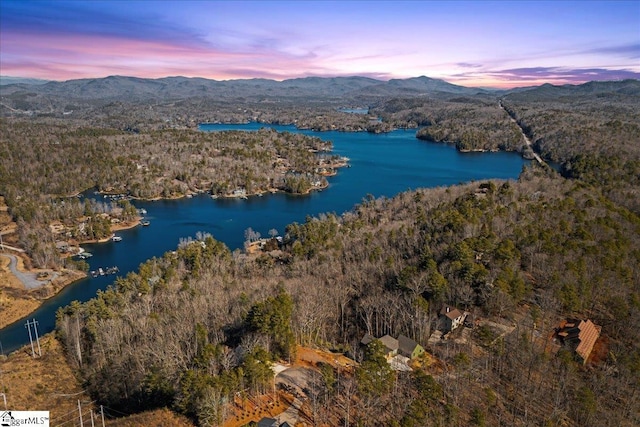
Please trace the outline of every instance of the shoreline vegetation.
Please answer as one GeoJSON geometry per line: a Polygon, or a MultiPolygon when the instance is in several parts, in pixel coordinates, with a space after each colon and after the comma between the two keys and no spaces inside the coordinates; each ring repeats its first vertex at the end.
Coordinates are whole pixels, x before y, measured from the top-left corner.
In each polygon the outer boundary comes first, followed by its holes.
{"type": "MultiPolygon", "coordinates": [[[[25,253],[15,254],[8,252],[0,252],[0,303],[0,330],[18,320],[26,317],[37,310],[45,301],[53,297],[66,287],[89,276],[87,272],[68,268],[57,269],[25,269],[25,259],[30,265],[32,261],[25,253]],[[40,277],[41,285],[31,289],[27,288],[20,278],[15,275],[9,267],[11,259],[9,255],[13,255],[17,259],[16,268],[19,272],[40,277]]],[[[113,225],[110,231],[115,232],[134,228],[140,225],[141,217],[137,217],[134,221],[113,225]]],[[[96,243],[106,243],[112,238],[113,234],[106,238],[86,240],[74,242],[74,246],[79,248],[81,244],[96,243]]],[[[70,257],[77,254],[68,253],[65,257],[70,257]]]]}
{"type": "MultiPolygon", "coordinates": [[[[64,288],[88,276],[88,271],[83,271],[63,268],[58,271],[54,269],[25,269],[25,262],[32,266],[33,260],[25,253],[20,254],[17,268],[25,273],[37,275],[44,274],[56,277],[34,289],[27,289],[18,277],[8,269],[9,259],[0,254],[0,259],[7,259],[7,269],[0,263],[0,277],[6,276],[4,283],[10,283],[14,285],[0,285],[0,307],[2,314],[0,321],[0,329],[36,311],[45,301],[59,293],[64,288]]],[[[111,223],[109,235],[101,238],[74,240],[68,239],[69,252],[63,254],[61,258],[67,258],[78,255],[82,252],[80,245],[84,244],[105,243],[111,240],[115,232],[133,228],[139,226],[144,217],[138,216],[132,220],[118,223],[111,223]]],[[[220,195],[211,194],[211,198],[244,199],[251,197],[261,197],[266,194],[286,193],[304,196],[314,191],[321,191],[329,187],[328,181],[325,179],[317,181],[307,188],[295,193],[279,188],[260,189],[250,193],[241,191],[220,195]]],[[[349,159],[345,157],[340,157],[325,165],[317,174],[323,177],[329,177],[337,175],[337,169],[348,166],[349,159]]],[[[147,198],[139,197],[131,197],[132,200],[150,201],[165,200],[176,200],[204,194],[205,190],[197,190],[183,194],[165,197],[160,196],[147,198]]],[[[65,198],[76,198],[87,189],[77,192],[65,198]]],[[[4,203],[4,196],[0,202],[5,213],[8,209],[4,203]]],[[[114,194],[109,192],[96,192],[100,195],[107,196],[114,194]]]]}
{"type": "MultiPolygon", "coordinates": [[[[496,425],[508,420],[515,425],[617,426],[639,424],[638,398],[640,344],[636,338],[640,315],[640,145],[640,80],[541,87],[501,93],[426,88],[425,78],[374,86],[343,80],[343,90],[310,97],[300,83],[280,92],[257,82],[227,92],[201,85],[187,93],[188,79],[167,82],[160,93],[144,79],[112,78],[3,89],[0,128],[0,192],[5,198],[15,225],[0,226],[0,231],[14,229],[4,243],[28,249],[33,264],[58,263],[57,253],[40,250],[55,244],[47,224],[69,218],[94,218],[97,225],[109,222],[102,215],[118,201],[62,204],[52,196],[94,187],[105,193],[127,192],[134,199],[186,197],[197,188],[217,197],[241,198],[279,187],[298,194],[310,191],[310,177],[322,176],[316,153],[330,151],[317,139],[272,131],[203,133],[193,131],[199,122],[252,121],[295,124],[299,129],[334,130],[351,128],[376,132],[402,127],[419,129],[417,139],[454,143],[458,152],[515,151],[559,164],[559,173],[534,162],[523,169],[517,181],[494,180],[398,193],[394,198],[366,199],[346,215],[326,214],[287,226],[284,240],[248,237],[247,256],[236,255],[210,236],[184,242],[162,258],[150,260],[111,289],[82,304],[66,306],[57,324],[56,342],[64,345],[67,366],[79,374],[89,398],[125,413],[136,413],[172,401],[171,409],[203,424],[222,420],[236,395],[253,402],[275,391],[276,380],[270,364],[294,360],[300,344],[336,350],[354,357],[353,370],[322,364],[309,371],[307,387],[295,379],[283,385],[301,391],[301,412],[316,425],[426,425],[439,422],[455,425],[496,425]],[[438,363],[408,372],[392,372],[379,341],[360,347],[365,333],[383,339],[403,335],[421,345],[438,363]],[[588,319],[602,328],[591,357],[584,360],[551,338],[557,325],[571,318],[588,319]],[[476,319],[441,337],[441,309],[455,307],[476,319]],[[366,105],[371,116],[337,113],[336,105],[366,105]],[[96,82],[110,83],[101,93],[96,82]]],[[[24,381],[34,393],[45,395],[37,377],[24,381]]],[[[315,79],[318,89],[340,81],[315,79]]]]}

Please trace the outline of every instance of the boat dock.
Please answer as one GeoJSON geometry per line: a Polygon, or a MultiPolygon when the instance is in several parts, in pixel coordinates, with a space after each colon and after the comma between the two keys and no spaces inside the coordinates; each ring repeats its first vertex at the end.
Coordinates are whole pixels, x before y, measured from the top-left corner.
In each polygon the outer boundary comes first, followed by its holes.
{"type": "Polygon", "coordinates": [[[91,276],[95,278],[99,276],[102,276],[115,274],[119,272],[119,270],[117,266],[112,266],[114,267],[103,268],[99,268],[95,270],[90,271],[91,276]]]}

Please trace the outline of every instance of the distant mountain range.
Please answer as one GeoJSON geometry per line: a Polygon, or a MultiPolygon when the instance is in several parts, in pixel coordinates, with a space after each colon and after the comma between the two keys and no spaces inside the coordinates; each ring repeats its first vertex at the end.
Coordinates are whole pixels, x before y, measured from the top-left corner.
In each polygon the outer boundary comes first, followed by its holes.
{"type": "Polygon", "coordinates": [[[46,80],[31,78],[27,78],[8,76],[0,76],[0,86],[4,85],[17,84],[43,84],[48,82],[50,80],[46,80]]]}
{"type": "Polygon", "coordinates": [[[62,82],[53,81],[45,82],[21,81],[15,78],[2,78],[4,83],[0,93],[4,95],[23,90],[33,91],[40,95],[58,95],[78,99],[121,99],[125,97],[130,100],[169,99],[178,99],[188,97],[206,97],[241,98],[272,97],[295,98],[304,97],[325,99],[351,97],[362,97],[416,96],[440,92],[462,95],[473,95],[479,93],[489,93],[486,89],[469,88],[448,83],[442,80],[422,77],[384,81],[363,77],[338,77],[330,78],[312,77],[292,79],[281,81],[262,79],[253,79],[220,81],[201,78],[171,77],[156,79],[116,76],[103,78],[70,80],[62,82]],[[9,80],[14,83],[6,84],[9,80]]]}
{"type": "Polygon", "coordinates": [[[69,80],[63,82],[11,77],[1,77],[0,95],[5,108],[13,111],[40,110],[46,105],[58,105],[101,104],[108,102],[142,103],[160,101],[174,101],[186,99],[210,99],[222,101],[243,100],[257,102],[269,101],[280,102],[330,102],[370,104],[384,99],[427,96],[434,97],[469,96],[508,96],[533,98],[542,100],[562,96],[593,95],[616,92],[627,95],[640,94],[640,80],[628,80],[613,82],[591,82],[580,85],[570,85],[556,86],[547,84],[537,87],[515,89],[506,91],[464,87],[424,76],[412,78],[383,81],[365,77],[335,77],[331,78],[313,77],[291,79],[282,81],[263,79],[254,79],[219,81],[201,78],[173,77],[153,79],[119,76],[111,76],[104,78],[69,80]]]}
{"type": "Polygon", "coordinates": [[[636,95],[640,96],[640,80],[628,79],[619,81],[593,81],[578,85],[564,85],[558,86],[550,84],[545,84],[536,87],[522,88],[515,89],[508,91],[509,97],[514,99],[521,98],[525,98],[532,101],[539,101],[556,100],[560,97],[565,97],[611,95],[615,94],[622,95],[636,95]]]}

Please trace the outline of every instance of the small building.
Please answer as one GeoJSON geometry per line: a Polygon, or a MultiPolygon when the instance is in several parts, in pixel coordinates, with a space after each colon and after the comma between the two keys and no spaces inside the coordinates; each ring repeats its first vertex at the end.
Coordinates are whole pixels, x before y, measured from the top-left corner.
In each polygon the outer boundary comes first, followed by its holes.
{"type": "Polygon", "coordinates": [[[568,319],[562,322],[556,330],[556,334],[562,343],[573,351],[585,365],[601,332],[601,327],[595,324],[590,320],[568,319]]]}
{"type": "Polygon", "coordinates": [[[365,346],[372,342],[376,338],[370,334],[366,333],[359,343],[364,346],[365,346]]]}
{"type": "Polygon", "coordinates": [[[398,350],[399,354],[408,358],[412,360],[420,356],[426,352],[423,347],[415,341],[404,335],[400,335],[398,339],[398,350]]]}
{"type": "Polygon", "coordinates": [[[392,358],[398,354],[399,345],[398,340],[389,335],[385,335],[379,339],[385,347],[386,352],[385,356],[388,358],[392,358]]]}
{"type": "Polygon", "coordinates": [[[360,342],[361,345],[366,346],[373,341],[377,339],[383,344],[385,353],[384,352],[384,356],[388,359],[392,358],[398,354],[399,345],[398,340],[389,335],[384,335],[383,337],[377,338],[367,333],[363,337],[360,342]]]}
{"type": "Polygon", "coordinates": [[[61,253],[65,253],[69,252],[70,248],[68,242],[64,241],[57,241],[56,243],[56,247],[59,252],[61,253]]]}
{"type": "Polygon", "coordinates": [[[444,305],[440,312],[440,328],[446,333],[452,331],[464,322],[464,315],[461,311],[454,307],[448,305],[444,305]]]}
{"type": "Polygon", "coordinates": [[[233,190],[232,195],[232,196],[237,197],[243,197],[247,195],[246,189],[242,188],[240,188],[233,190]]]}

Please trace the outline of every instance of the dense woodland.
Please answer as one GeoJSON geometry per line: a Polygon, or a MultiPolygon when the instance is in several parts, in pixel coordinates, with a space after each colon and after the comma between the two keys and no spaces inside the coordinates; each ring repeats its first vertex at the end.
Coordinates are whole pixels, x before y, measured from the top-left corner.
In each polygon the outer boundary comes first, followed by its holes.
{"type": "Polygon", "coordinates": [[[525,145],[519,128],[502,109],[495,97],[451,97],[447,99],[430,98],[424,99],[398,99],[390,101],[375,109],[385,121],[396,123],[405,123],[412,127],[420,127],[417,133],[418,138],[432,141],[453,143],[459,151],[471,151],[475,150],[492,151],[502,150],[523,152],[525,145]]]}
{"type": "Polygon", "coordinates": [[[281,133],[266,129],[255,132],[201,132],[193,130],[172,130],[141,132],[129,132],[112,129],[77,127],[64,123],[36,123],[29,121],[2,120],[0,127],[0,192],[4,197],[12,215],[19,224],[20,244],[30,253],[37,266],[50,267],[59,263],[49,225],[55,219],[72,226],[83,214],[93,219],[88,224],[96,225],[98,232],[89,231],[84,240],[106,237],[110,232],[108,224],[101,225],[99,214],[114,212],[120,206],[116,204],[97,204],[66,197],[91,188],[108,193],[123,194],[135,198],[179,197],[196,192],[205,192],[222,196],[241,190],[248,194],[277,190],[303,194],[313,188],[313,182],[326,183],[320,169],[332,171],[339,159],[325,153],[331,149],[331,143],[297,134],[281,133]]]}
{"type": "Polygon", "coordinates": [[[393,99],[379,104],[372,111],[391,123],[405,123],[419,126],[418,138],[455,144],[461,151],[486,150],[520,151],[527,157],[528,150],[520,133],[520,128],[532,142],[533,149],[545,159],[559,165],[564,176],[581,180],[603,189],[610,199],[640,213],[640,83],[634,79],[618,82],[593,82],[578,86],[557,87],[546,85],[536,88],[491,96],[485,94],[473,96],[435,96],[393,99]]]}
{"type": "MultiPolygon", "coordinates": [[[[365,98],[365,85],[341,105],[370,105],[370,116],[339,113],[336,100],[295,108],[294,98],[233,101],[233,105],[202,100],[207,109],[191,111],[177,119],[157,116],[153,125],[144,125],[149,108],[128,110],[131,104],[74,99],[82,114],[107,108],[90,126],[75,113],[65,118],[39,112],[31,119],[10,110],[0,126],[0,189],[22,231],[38,229],[43,242],[49,222],[87,213],[95,215],[115,207],[60,203],[59,198],[93,186],[107,192],[126,192],[137,197],[172,197],[200,190],[223,194],[237,187],[263,189],[280,179],[281,185],[295,192],[318,167],[316,152],[330,148],[319,140],[275,132],[206,134],[190,131],[154,128],[194,125],[195,117],[218,121],[258,120],[324,129],[383,131],[396,127],[419,128],[419,138],[453,143],[461,150],[525,150],[523,130],[539,154],[560,164],[560,173],[533,164],[515,181],[491,181],[402,193],[390,199],[367,199],[344,215],[327,214],[288,226],[281,245],[274,238],[260,254],[233,252],[204,233],[182,241],[176,251],[150,260],[84,305],[75,303],[58,311],[57,334],[84,384],[96,400],[128,413],[166,405],[204,425],[218,425],[228,414],[228,403],[235,395],[255,396],[272,390],[271,362],[292,360],[299,345],[340,350],[360,363],[350,372],[321,366],[307,392],[314,425],[483,426],[631,426],[640,424],[640,343],[640,223],[638,197],[640,123],[637,81],[564,87],[543,87],[506,94],[457,92],[399,96],[398,87],[406,91],[426,81],[413,81],[409,87],[397,82],[377,89],[376,96],[365,98]],[[603,338],[596,361],[583,367],[569,352],[547,340],[560,320],[570,317],[589,318],[602,327],[603,338]],[[411,372],[392,372],[377,341],[364,348],[358,344],[363,335],[403,334],[426,346],[439,362],[411,372]],[[509,328],[508,334],[490,323],[474,328],[468,341],[448,340],[427,346],[442,304],[450,304],[509,328]]],[[[178,105],[188,110],[200,100],[187,99],[153,107],[168,112],[178,105]]],[[[40,100],[43,107],[49,98],[15,91],[13,96],[40,100]]]]}
{"type": "Polygon", "coordinates": [[[386,381],[366,381],[389,369],[371,349],[353,377],[343,377],[322,394],[323,404],[316,407],[316,421],[343,424],[346,418],[363,425],[465,425],[480,418],[490,425],[637,425],[640,348],[635,333],[640,324],[640,218],[583,185],[555,177],[540,176],[532,169],[518,182],[495,182],[404,193],[392,199],[368,200],[346,215],[315,218],[288,227],[285,252],[275,257],[266,254],[253,258],[231,251],[209,237],[183,245],[177,252],[146,262],[137,273],[117,280],[113,287],[85,305],[72,305],[59,312],[59,333],[88,386],[99,399],[127,410],[173,402],[175,408],[200,420],[212,411],[222,418],[226,399],[246,387],[251,394],[267,391],[272,377],[263,368],[273,359],[288,359],[295,343],[340,347],[355,356],[362,334],[404,334],[425,343],[441,304],[450,303],[482,315],[505,319],[517,325],[514,332],[494,342],[491,330],[478,329],[472,345],[445,344],[432,349],[446,364],[439,373],[385,374],[386,381]],[[544,340],[563,315],[586,315],[602,326],[610,342],[608,357],[596,366],[586,369],[564,352],[549,352],[544,340]]]}
{"type": "Polygon", "coordinates": [[[594,84],[582,85],[591,92],[586,94],[567,89],[567,93],[558,96],[543,87],[533,94],[525,92],[506,96],[504,102],[506,108],[527,133],[534,145],[534,149],[544,157],[562,165],[564,176],[576,178],[604,189],[610,199],[640,213],[640,85],[635,81],[626,81],[614,86],[615,91],[606,91],[594,84]]]}

